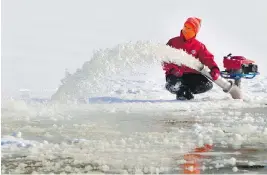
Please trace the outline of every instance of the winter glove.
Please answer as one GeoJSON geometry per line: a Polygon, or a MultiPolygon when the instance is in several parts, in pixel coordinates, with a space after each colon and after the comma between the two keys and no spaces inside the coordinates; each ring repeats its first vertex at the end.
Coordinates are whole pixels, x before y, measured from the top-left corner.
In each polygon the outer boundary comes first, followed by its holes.
{"type": "Polygon", "coordinates": [[[220,74],[220,71],[218,67],[214,67],[213,69],[212,67],[210,74],[213,80],[215,81],[219,78],[220,74]]]}

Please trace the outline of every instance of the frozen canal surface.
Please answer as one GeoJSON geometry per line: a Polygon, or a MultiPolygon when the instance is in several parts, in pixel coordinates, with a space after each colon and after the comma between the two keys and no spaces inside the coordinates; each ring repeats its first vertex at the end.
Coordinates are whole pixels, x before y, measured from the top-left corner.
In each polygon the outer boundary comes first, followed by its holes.
{"type": "Polygon", "coordinates": [[[232,107],[222,106],[212,110],[205,109],[215,101],[210,100],[201,102],[196,101],[188,102],[176,102],[171,100],[167,102],[148,102],[110,103],[74,105],[66,105],[51,103],[26,103],[22,101],[6,101],[2,106],[2,138],[1,145],[2,173],[86,173],[90,172],[97,173],[218,173],[267,173],[267,106],[263,104],[253,107],[249,102],[232,102],[232,107]]]}

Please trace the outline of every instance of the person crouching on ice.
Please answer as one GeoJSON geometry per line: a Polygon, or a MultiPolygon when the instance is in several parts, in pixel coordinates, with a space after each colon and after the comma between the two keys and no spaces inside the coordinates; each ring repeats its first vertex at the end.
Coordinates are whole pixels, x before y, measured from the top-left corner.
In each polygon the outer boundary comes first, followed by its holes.
{"type": "MultiPolygon", "coordinates": [[[[167,62],[163,62],[163,69],[165,72],[166,80],[166,84],[165,86],[167,90],[176,95],[176,100],[190,100],[194,98],[193,94],[198,94],[206,92],[212,89],[213,85],[211,81],[201,74],[195,70],[190,68],[183,65],[179,66],[176,64],[167,62]]],[[[205,45],[196,39],[196,35],[197,35],[200,29],[201,24],[201,20],[199,18],[191,17],[185,21],[184,26],[180,33],[180,36],[175,37],[169,40],[167,44],[169,46],[178,49],[182,49],[197,59],[203,64],[207,66],[211,71],[210,73],[213,80],[217,80],[220,75],[220,70],[214,60],[214,56],[207,49],[205,45]]]]}

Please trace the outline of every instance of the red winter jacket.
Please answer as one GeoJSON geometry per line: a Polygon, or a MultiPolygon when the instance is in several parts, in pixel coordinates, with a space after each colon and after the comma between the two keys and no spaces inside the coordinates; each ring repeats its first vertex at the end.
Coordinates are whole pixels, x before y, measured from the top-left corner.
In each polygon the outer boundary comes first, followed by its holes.
{"type": "MultiPolygon", "coordinates": [[[[182,49],[193,56],[197,59],[202,63],[211,69],[215,67],[218,67],[214,60],[214,56],[208,51],[205,45],[196,39],[194,38],[191,39],[186,41],[183,35],[181,31],[180,36],[170,39],[167,44],[168,45],[174,48],[178,49],[182,49]]],[[[185,66],[179,66],[173,63],[171,63],[163,62],[163,70],[165,70],[165,74],[168,75],[173,73],[170,70],[174,68],[176,71],[186,73],[200,73],[195,70],[185,66]]]]}

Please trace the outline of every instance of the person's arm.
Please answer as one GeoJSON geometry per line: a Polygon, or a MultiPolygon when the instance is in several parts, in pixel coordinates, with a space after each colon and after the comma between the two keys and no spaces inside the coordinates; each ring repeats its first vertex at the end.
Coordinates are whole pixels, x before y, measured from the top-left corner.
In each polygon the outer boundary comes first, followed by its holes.
{"type": "Polygon", "coordinates": [[[202,44],[200,49],[199,52],[198,56],[201,63],[207,66],[209,69],[213,69],[215,67],[219,68],[218,67],[218,66],[214,60],[214,55],[208,51],[208,50],[204,44],[202,44]]]}
{"type": "Polygon", "coordinates": [[[220,70],[217,64],[214,60],[214,55],[208,51],[208,50],[204,44],[202,44],[201,49],[200,49],[198,57],[199,57],[200,62],[207,66],[211,71],[210,73],[212,78],[214,79],[212,80],[217,80],[220,75],[220,70]]]}

